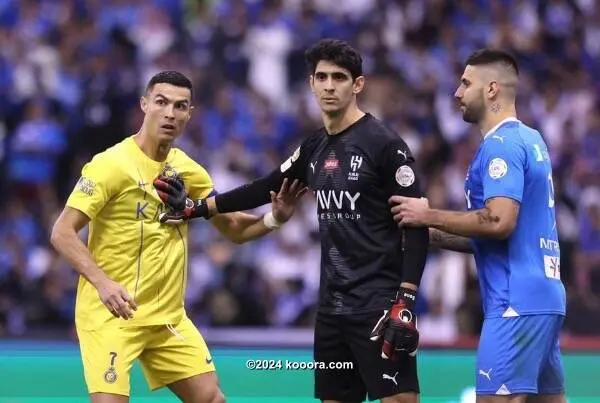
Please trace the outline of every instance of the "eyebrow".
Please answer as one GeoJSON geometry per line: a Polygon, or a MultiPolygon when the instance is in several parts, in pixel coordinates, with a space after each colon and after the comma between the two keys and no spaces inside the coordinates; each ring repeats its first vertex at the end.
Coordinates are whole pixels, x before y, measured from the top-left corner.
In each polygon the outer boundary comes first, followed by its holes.
{"type": "Polygon", "coordinates": [[[329,75],[333,76],[337,75],[346,77],[350,77],[351,76],[347,73],[342,71],[335,71],[331,72],[323,71],[317,71],[316,70],[315,75],[329,75]]]}
{"type": "MultiPolygon", "coordinates": [[[[168,101],[172,101],[171,99],[164,95],[160,93],[157,93],[154,98],[163,98],[168,101]]],[[[174,103],[184,103],[189,104],[189,100],[187,99],[178,99],[180,100],[175,100],[174,103]]]]}

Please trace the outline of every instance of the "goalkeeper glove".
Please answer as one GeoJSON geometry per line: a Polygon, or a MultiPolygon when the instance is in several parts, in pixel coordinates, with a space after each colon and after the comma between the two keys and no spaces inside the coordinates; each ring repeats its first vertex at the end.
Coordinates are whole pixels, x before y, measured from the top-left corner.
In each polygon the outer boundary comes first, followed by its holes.
{"type": "Polygon", "coordinates": [[[376,341],[383,336],[382,353],[382,358],[395,360],[397,353],[402,352],[407,353],[411,356],[415,356],[418,347],[419,339],[419,333],[417,327],[417,318],[414,312],[414,308],[416,299],[416,291],[401,287],[390,310],[386,310],[373,329],[370,338],[372,341],[376,341]]]}
{"type": "Polygon", "coordinates": [[[175,177],[160,176],[154,180],[153,184],[160,198],[165,204],[171,208],[170,211],[159,214],[159,222],[169,224],[179,224],[194,218],[208,218],[208,208],[204,200],[193,200],[188,197],[183,181],[179,176],[175,177]]]}

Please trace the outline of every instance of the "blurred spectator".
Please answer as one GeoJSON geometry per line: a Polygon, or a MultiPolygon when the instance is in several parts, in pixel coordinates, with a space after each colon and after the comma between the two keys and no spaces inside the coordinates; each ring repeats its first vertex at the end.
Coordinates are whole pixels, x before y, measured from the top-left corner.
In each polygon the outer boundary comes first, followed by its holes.
{"type": "MultiPolygon", "coordinates": [[[[219,1],[133,0],[3,0],[0,5],[0,163],[0,206],[0,336],[57,331],[67,335],[71,326],[77,274],[48,245],[48,230],[77,179],[82,165],[94,155],[131,134],[141,121],[139,98],[149,77],[161,69],[177,69],[190,76],[195,84],[195,109],[186,134],[177,143],[210,172],[219,191],[230,189],[274,169],[320,121],[320,113],[310,93],[303,58],[304,49],[319,38],[330,36],[348,40],[363,52],[367,84],[359,104],[389,124],[409,144],[426,179],[427,192],[432,204],[443,208],[464,209],[463,182],[467,166],[480,140],[480,134],[463,122],[452,97],[466,56],[481,45],[501,46],[517,55],[521,68],[521,89],[518,101],[520,119],[540,129],[549,145],[554,166],[555,204],[560,237],[562,277],[568,289],[570,313],[565,332],[600,335],[600,322],[585,320],[600,315],[600,224],[600,6],[592,0],[504,0],[500,3],[475,0],[351,0],[334,2],[321,0],[225,0],[219,1]]],[[[308,196],[294,218],[280,232],[245,246],[229,244],[203,222],[194,222],[190,229],[188,308],[193,320],[212,326],[312,327],[319,279],[320,250],[314,200],[308,196]]],[[[421,329],[423,340],[448,341],[478,333],[482,315],[475,267],[470,256],[432,250],[420,293],[421,329]]]]}

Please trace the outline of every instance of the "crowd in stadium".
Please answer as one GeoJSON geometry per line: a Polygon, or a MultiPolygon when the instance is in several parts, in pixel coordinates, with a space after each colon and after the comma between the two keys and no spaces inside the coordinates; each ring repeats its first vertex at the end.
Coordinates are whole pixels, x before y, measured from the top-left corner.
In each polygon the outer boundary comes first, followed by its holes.
{"type": "MultiPolygon", "coordinates": [[[[195,85],[193,117],[178,145],[209,171],[218,191],[228,190],[271,171],[281,163],[308,133],[320,125],[319,111],[310,91],[302,52],[320,37],[345,39],[362,51],[367,83],[358,105],[385,121],[408,143],[426,180],[425,189],[432,207],[465,209],[463,186],[466,168],[482,136],[463,121],[452,98],[467,55],[481,46],[498,46],[517,55],[521,68],[518,106],[519,119],[543,132],[553,161],[556,208],[560,240],[562,278],[568,290],[568,317],[564,331],[575,335],[600,335],[600,322],[587,319],[600,313],[600,6],[594,0],[505,0],[494,2],[478,0],[346,0],[342,2],[289,0],[222,1],[122,0],[98,1],[0,0],[0,186],[0,337],[68,331],[72,328],[77,275],[49,244],[49,230],[78,178],[82,165],[96,154],[135,132],[141,121],[139,98],[149,77],[160,70],[178,70],[189,76],[195,85]]],[[[203,221],[193,222],[189,258],[188,313],[199,326],[247,326],[312,327],[319,280],[320,249],[314,200],[309,194],[292,220],[276,233],[246,245],[235,245],[225,240],[203,221]]],[[[420,329],[423,340],[446,341],[478,333],[482,315],[473,258],[467,255],[432,250],[419,295],[420,329]]]]}

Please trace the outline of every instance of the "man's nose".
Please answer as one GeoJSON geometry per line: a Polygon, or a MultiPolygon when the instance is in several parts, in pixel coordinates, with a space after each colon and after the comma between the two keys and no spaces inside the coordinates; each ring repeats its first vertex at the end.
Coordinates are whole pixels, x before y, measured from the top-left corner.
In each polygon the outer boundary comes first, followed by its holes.
{"type": "Polygon", "coordinates": [[[330,92],[334,90],[335,89],[334,84],[334,80],[330,77],[326,80],[325,85],[325,90],[330,92]]]}
{"type": "Polygon", "coordinates": [[[170,119],[173,118],[174,118],[174,106],[171,104],[169,104],[165,109],[165,117],[170,119]]]}

